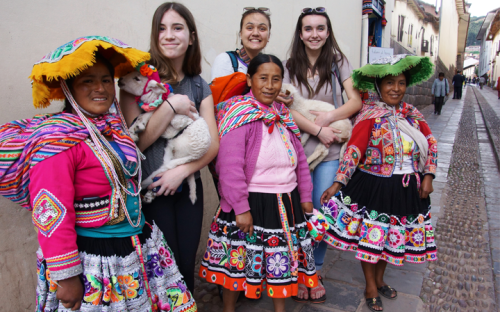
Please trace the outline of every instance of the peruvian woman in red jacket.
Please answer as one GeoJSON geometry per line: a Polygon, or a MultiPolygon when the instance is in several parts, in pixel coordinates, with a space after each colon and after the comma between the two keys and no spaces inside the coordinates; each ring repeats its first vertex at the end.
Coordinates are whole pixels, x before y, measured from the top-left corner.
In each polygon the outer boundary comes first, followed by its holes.
{"type": "Polygon", "coordinates": [[[423,116],[415,107],[402,101],[407,87],[428,79],[433,71],[429,58],[403,55],[396,55],[365,66],[353,72],[352,78],[357,89],[375,91],[378,95],[374,101],[367,101],[356,118],[353,133],[341,162],[333,185],[322,194],[323,211],[332,224],[325,239],[328,244],[339,249],[354,251],[361,262],[366,281],[366,302],[371,311],[381,311],[382,303],[378,293],[389,299],[396,299],[397,291],[385,283],[383,277],[387,263],[402,266],[404,262],[417,263],[437,260],[431,219],[429,194],[433,191],[432,182],[437,168],[437,142],[423,116]]]}

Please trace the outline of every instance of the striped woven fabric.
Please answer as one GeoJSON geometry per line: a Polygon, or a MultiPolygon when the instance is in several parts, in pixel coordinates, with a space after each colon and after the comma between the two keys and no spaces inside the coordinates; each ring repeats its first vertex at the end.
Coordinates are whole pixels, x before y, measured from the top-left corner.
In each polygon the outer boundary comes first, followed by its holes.
{"type": "Polygon", "coordinates": [[[228,132],[248,123],[262,119],[269,128],[269,132],[272,132],[276,122],[280,123],[290,130],[300,139],[300,132],[289,110],[285,105],[275,102],[273,103],[272,107],[266,107],[258,102],[254,97],[246,96],[236,96],[224,102],[219,103],[216,107],[216,116],[220,139],[228,132]]]}
{"type": "MultiPolygon", "coordinates": [[[[77,115],[66,113],[36,115],[31,119],[14,121],[0,126],[0,195],[1,195],[26,208],[31,211],[28,186],[29,182],[29,169],[41,161],[77,145],[88,137],[89,133],[85,126],[77,115]]],[[[135,145],[131,138],[122,130],[120,119],[114,115],[108,114],[90,120],[101,133],[107,136],[112,136],[114,141],[120,146],[128,161],[137,163],[137,157],[135,145]]]]}
{"type": "MultiPolygon", "coordinates": [[[[386,117],[393,115],[393,111],[385,107],[388,107],[388,105],[383,105],[378,106],[376,101],[372,102],[366,101],[360,111],[357,115],[354,122],[354,127],[360,122],[364,120],[371,119],[386,117]]],[[[414,107],[402,101],[400,105],[401,108],[396,111],[396,114],[404,118],[412,118],[416,120],[425,120],[422,114],[414,107]]]]}

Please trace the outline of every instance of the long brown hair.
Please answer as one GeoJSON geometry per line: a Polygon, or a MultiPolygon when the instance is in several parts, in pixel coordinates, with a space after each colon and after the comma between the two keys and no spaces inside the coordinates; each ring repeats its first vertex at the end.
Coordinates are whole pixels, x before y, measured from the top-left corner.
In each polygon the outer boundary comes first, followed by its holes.
{"type": "Polygon", "coordinates": [[[331,21],[326,13],[311,12],[301,14],[298,19],[294,36],[290,50],[290,57],[286,65],[289,72],[290,80],[292,81],[296,80],[299,88],[303,85],[307,87],[310,98],[318,94],[325,83],[332,84],[331,71],[333,61],[340,67],[346,58],[342,52],[334,36],[331,21]],[[319,57],[314,65],[310,64],[308,57],[305,50],[305,46],[300,37],[303,25],[302,20],[306,15],[320,15],[326,18],[329,35],[322,49],[319,57]],[[308,70],[310,70],[313,76],[317,72],[319,76],[319,82],[315,91],[308,82],[307,77],[308,70]]]}
{"type": "Polygon", "coordinates": [[[188,76],[195,76],[201,74],[202,69],[201,64],[201,52],[195,20],[191,12],[182,4],[175,2],[166,2],[159,6],[156,10],[153,17],[150,44],[150,49],[151,59],[149,63],[157,68],[159,74],[162,79],[170,83],[175,83],[178,79],[178,74],[175,70],[170,59],[169,59],[163,55],[159,47],[159,32],[162,18],[166,12],[172,9],[178,13],[186,22],[188,29],[190,38],[192,39],[192,44],[187,48],[182,67],[184,74],[188,76]]]}

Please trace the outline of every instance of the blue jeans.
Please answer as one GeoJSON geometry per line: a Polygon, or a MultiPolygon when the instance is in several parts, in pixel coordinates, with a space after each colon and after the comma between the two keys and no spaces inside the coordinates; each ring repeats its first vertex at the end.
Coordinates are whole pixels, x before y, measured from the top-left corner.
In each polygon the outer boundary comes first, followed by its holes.
{"type": "MultiPolygon", "coordinates": [[[[332,161],[321,162],[314,170],[311,174],[313,185],[313,190],[312,197],[314,208],[319,209],[322,205],[320,200],[321,196],[325,190],[329,188],[333,184],[339,165],[339,160],[334,160],[332,161]]],[[[326,242],[322,241],[315,247],[314,252],[315,264],[317,270],[321,270],[323,264],[327,248],[326,242]]]]}

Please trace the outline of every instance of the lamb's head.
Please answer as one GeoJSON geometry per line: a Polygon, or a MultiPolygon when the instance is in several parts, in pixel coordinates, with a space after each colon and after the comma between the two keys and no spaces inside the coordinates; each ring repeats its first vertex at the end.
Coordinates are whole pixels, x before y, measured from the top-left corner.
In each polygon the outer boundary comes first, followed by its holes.
{"type": "Polygon", "coordinates": [[[118,86],[125,91],[136,96],[140,96],[141,108],[147,111],[154,110],[158,105],[156,102],[163,96],[165,99],[171,91],[169,86],[167,84],[168,90],[166,87],[161,81],[157,70],[152,65],[142,64],[137,67],[137,71],[134,71],[126,75],[118,80],[118,86]]]}
{"type": "Polygon", "coordinates": [[[291,84],[283,83],[282,86],[281,91],[286,94],[291,96],[296,97],[298,94],[300,97],[300,94],[296,88],[292,85],[291,84]]]}

